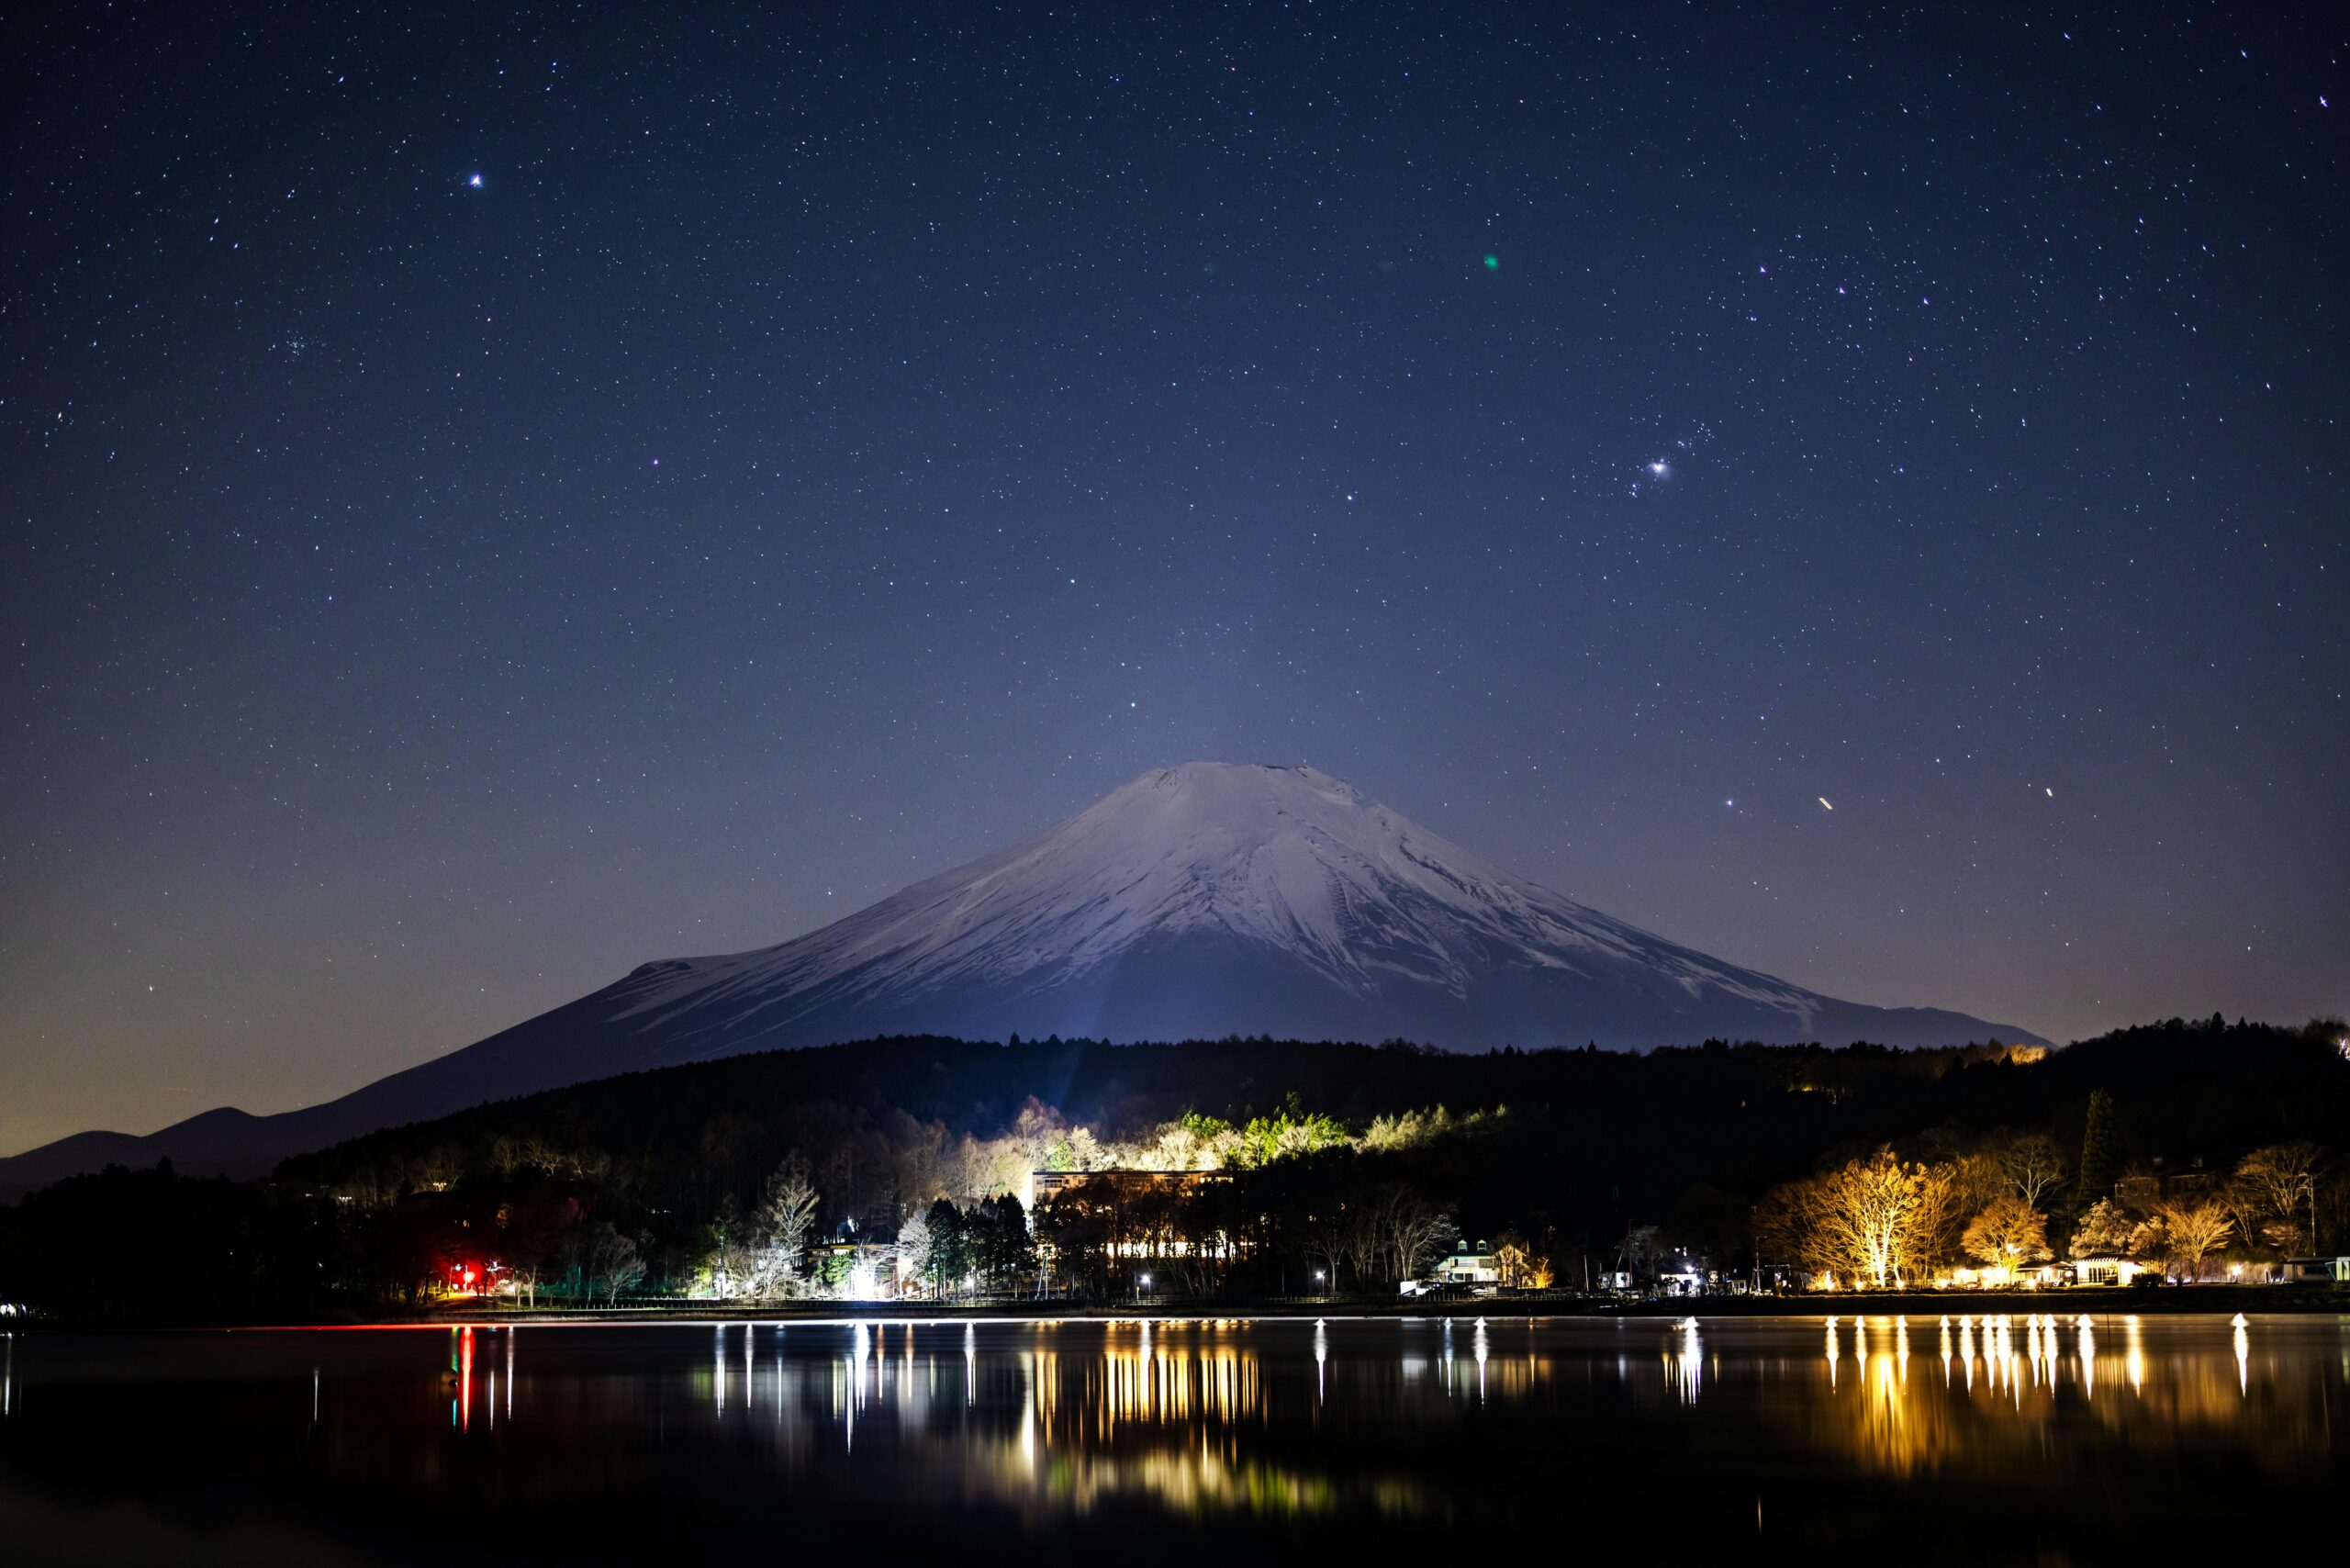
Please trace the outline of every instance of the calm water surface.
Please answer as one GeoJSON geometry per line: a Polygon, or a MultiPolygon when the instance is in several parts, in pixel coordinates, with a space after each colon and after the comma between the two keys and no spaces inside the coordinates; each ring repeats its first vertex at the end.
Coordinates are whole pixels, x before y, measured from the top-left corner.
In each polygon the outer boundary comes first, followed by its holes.
{"type": "Polygon", "coordinates": [[[1115,1554],[1123,1561],[1377,1549],[1483,1555],[1523,1543],[1564,1551],[1609,1545],[1660,1561],[1863,1548],[1915,1558],[2102,1562],[2311,1529],[2350,1475],[2350,1317],[2025,1317],[1525,1320],[792,1324],[21,1336],[0,1343],[0,1556],[10,1562],[417,1562],[487,1551],[502,1562],[688,1561],[719,1551],[1115,1554]]]}

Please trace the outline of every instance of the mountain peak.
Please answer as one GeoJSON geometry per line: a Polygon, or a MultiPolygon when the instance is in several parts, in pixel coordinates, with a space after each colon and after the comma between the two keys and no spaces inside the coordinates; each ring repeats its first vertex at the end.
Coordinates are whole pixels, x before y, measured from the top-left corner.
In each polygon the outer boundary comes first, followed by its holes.
{"type": "MultiPolygon", "coordinates": [[[[1694,1043],[1708,1037],[1939,1045],[1986,1039],[2036,1043],[2028,1032],[1938,1010],[1879,1008],[1839,1001],[1687,948],[1508,873],[1314,767],[1192,762],[1143,773],[1064,821],[799,938],[746,953],[655,960],[591,995],[326,1104],[253,1123],[246,1159],[275,1158],[397,1122],[613,1073],[747,1051],[915,1034],[996,1039],[1013,1034],[1124,1041],[1251,1036],[1368,1042],[1403,1036],[1452,1048],[1694,1043]]],[[[209,1129],[192,1125],[123,1144],[230,1169],[209,1129]]],[[[100,1153],[69,1140],[21,1169],[89,1169],[100,1153]]]]}
{"type": "Polygon", "coordinates": [[[1195,761],[1146,772],[1055,825],[799,939],[755,952],[688,959],[626,981],[617,1019],[632,1027],[709,1040],[712,1054],[751,1036],[771,1044],[813,1043],[881,1032],[1071,1034],[1121,1040],[1250,1032],[1370,1040],[1404,1035],[1459,1048],[1600,1042],[1636,1047],[1722,1036],[1767,1039],[1874,1037],[1911,1045],[1982,1038],[1994,1027],[1951,1013],[1896,1014],[1837,1001],[1682,946],[1514,876],[1314,767],[1195,761]]]}
{"type": "Polygon", "coordinates": [[[1255,803],[1286,804],[1293,809],[1315,803],[1332,809],[1376,804],[1352,786],[1308,766],[1234,763],[1201,760],[1147,771],[1107,795],[1091,809],[1102,809],[1161,796],[1177,797],[1205,812],[1246,810],[1255,803]]]}

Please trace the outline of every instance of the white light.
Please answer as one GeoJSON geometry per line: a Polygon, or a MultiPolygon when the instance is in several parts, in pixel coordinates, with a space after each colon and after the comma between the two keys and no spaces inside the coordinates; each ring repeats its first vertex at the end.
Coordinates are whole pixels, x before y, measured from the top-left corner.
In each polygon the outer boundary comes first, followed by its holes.
{"type": "Polygon", "coordinates": [[[482,187],[484,182],[483,177],[479,173],[475,173],[469,176],[467,183],[469,187],[477,189],[482,187]]]}

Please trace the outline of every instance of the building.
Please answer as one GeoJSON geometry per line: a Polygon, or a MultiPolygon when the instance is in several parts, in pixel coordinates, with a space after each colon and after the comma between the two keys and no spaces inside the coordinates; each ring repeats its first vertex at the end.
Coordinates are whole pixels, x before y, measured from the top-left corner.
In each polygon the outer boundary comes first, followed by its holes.
{"type": "MultiPolygon", "coordinates": [[[[2031,1288],[2053,1287],[2067,1283],[2065,1267],[2050,1262],[2019,1266],[1966,1264],[1954,1267],[1934,1279],[1936,1289],[1954,1286],[1966,1289],[2020,1287],[2031,1288]]],[[[2119,1267],[2125,1271],[2135,1269],[2133,1264],[2122,1263],[2119,1267]]]]}
{"type": "Polygon", "coordinates": [[[2143,1214],[2165,1203],[2198,1201],[2217,1195],[2221,1183],[2217,1173],[2202,1168],[2199,1159],[2180,1170],[2169,1169],[2158,1159],[2149,1167],[2134,1167],[2121,1175],[2114,1184],[2112,1198],[2124,1208],[2143,1214]]]}
{"type": "Polygon", "coordinates": [[[1245,1254],[1245,1238],[1222,1228],[1213,1215],[1187,1205],[1206,1190],[1231,1182],[1229,1171],[1113,1169],[1087,1170],[1039,1170],[1030,1173],[1040,1253],[1049,1265],[1059,1266],[1065,1248],[1076,1238],[1079,1250],[1093,1249],[1103,1259],[1133,1263],[1157,1260],[1231,1260],[1245,1254]]]}
{"type": "Polygon", "coordinates": [[[1155,1170],[1119,1169],[1090,1170],[1035,1170],[1030,1176],[1035,1203],[1045,1203],[1062,1193],[1084,1191],[1122,1198],[1164,1193],[1189,1197],[1208,1184],[1230,1182],[1230,1172],[1219,1170],[1155,1170]]]}
{"type": "Polygon", "coordinates": [[[1701,1263],[1684,1255],[1677,1255],[1659,1260],[1657,1265],[1654,1284],[1655,1294],[1661,1296],[1694,1296],[1707,1293],[1707,1272],[1701,1263]]]}
{"type": "Polygon", "coordinates": [[[1438,1261],[1431,1272],[1436,1284],[1490,1288],[1498,1287],[1501,1278],[1499,1266],[1487,1243],[1462,1244],[1450,1255],[1438,1261]]]}
{"type": "Polygon", "coordinates": [[[2140,1265],[2132,1260],[2111,1255],[2099,1255],[2074,1259],[2071,1266],[2075,1282],[2082,1284],[2129,1284],[2140,1271],[2140,1265]]]}
{"type": "Polygon", "coordinates": [[[2350,1256],[2288,1258],[2284,1262],[2278,1278],[2284,1283],[2332,1285],[2350,1284],[2350,1256]]]}

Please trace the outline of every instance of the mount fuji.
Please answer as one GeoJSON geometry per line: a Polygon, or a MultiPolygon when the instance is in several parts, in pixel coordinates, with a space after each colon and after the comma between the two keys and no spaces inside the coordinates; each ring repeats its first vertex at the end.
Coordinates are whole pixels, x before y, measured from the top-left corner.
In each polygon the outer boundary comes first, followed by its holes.
{"type": "Polygon", "coordinates": [[[744,1052],[904,1034],[1060,1036],[1123,1041],[1248,1035],[1374,1041],[1401,1036],[1450,1048],[1598,1045],[1631,1048],[1720,1037],[1774,1041],[1867,1039],[1903,1047],[1986,1040],[2040,1044],[2031,1032],[1937,1009],[1885,1009],[1841,1001],[1686,948],[1514,876],[1315,769],[1196,763],[1146,774],[1058,824],[792,941],[746,953],[650,962],[594,993],[333,1102],[270,1117],[218,1110],[146,1137],[86,1133],[0,1161],[0,1190],[21,1190],[107,1160],[140,1163],[168,1155],[184,1170],[259,1172],[282,1157],[400,1122],[593,1078],[744,1052]]]}

